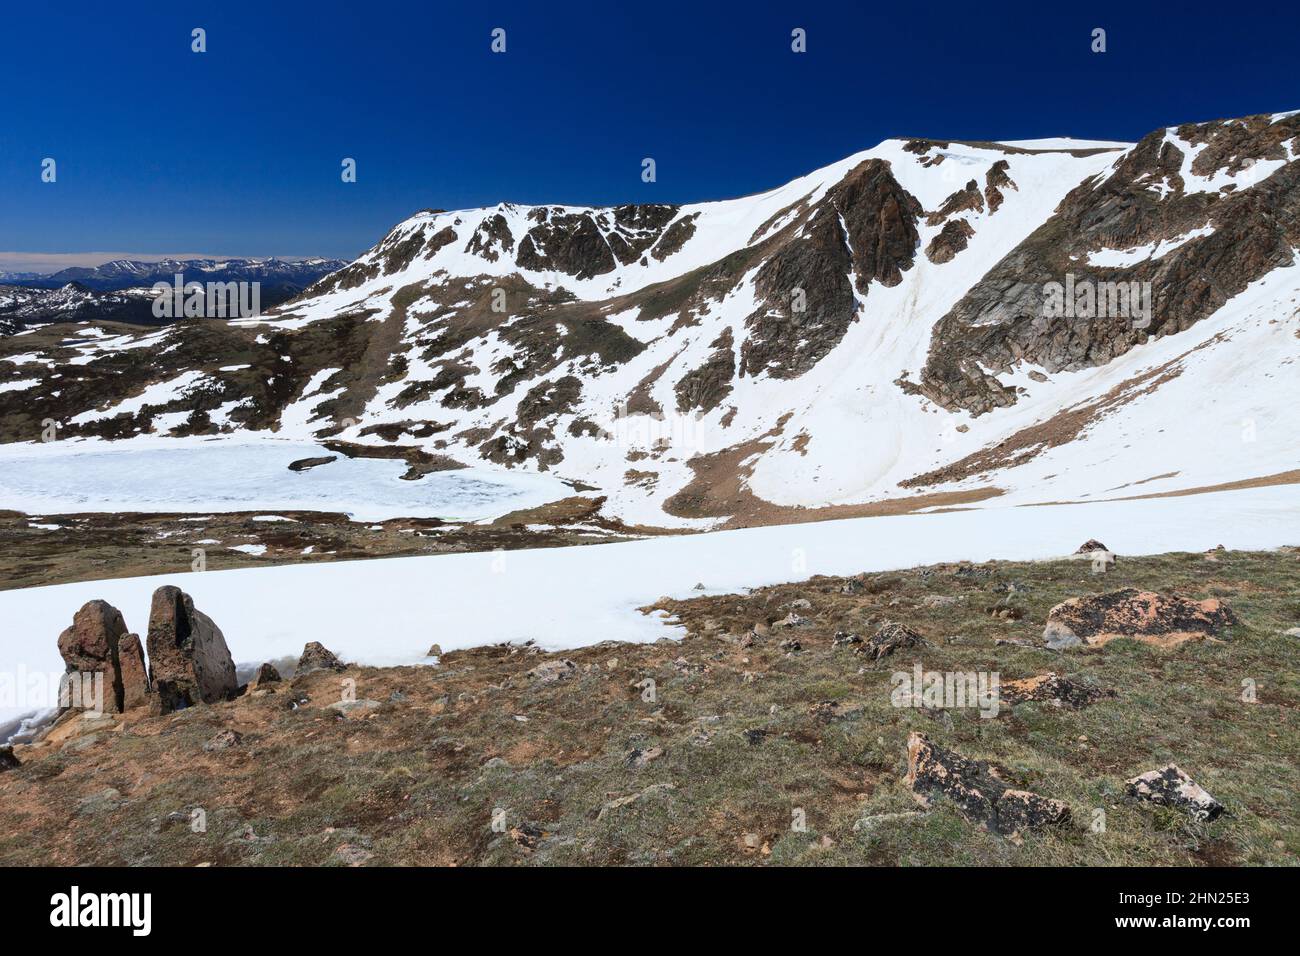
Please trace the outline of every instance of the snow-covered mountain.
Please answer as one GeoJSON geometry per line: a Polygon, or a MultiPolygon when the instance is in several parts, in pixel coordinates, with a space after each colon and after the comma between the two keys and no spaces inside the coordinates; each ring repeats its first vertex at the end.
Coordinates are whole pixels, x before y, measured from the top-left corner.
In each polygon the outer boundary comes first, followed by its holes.
{"type": "Polygon", "coordinates": [[[155,282],[172,282],[175,274],[182,273],[187,281],[258,281],[270,286],[298,292],[321,277],[347,264],[344,260],[313,257],[296,260],[271,258],[185,259],[170,258],[152,262],[127,259],[113,260],[94,267],[70,267],[49,275],[39,275],[30,273],[0,274],[0,283],[52,289],[75,283],[89,289],[103,291],[152,286],[155,282]]]}
{"type": "Polygon", "coordinates": [[[184,322],[160,331],[45,329],[0,341],[0,371],[25,387],[0,387],[0,439],[34,441],[45,418],[64,423],[59,437],[266,432],[419,448],[469,463],[548,471],[608,496],[606,508],[630,521],[670,526],[765,523],[850,514],[1184,493],[1234,483],[1278,483],[1298,479],[1300,312],[1300,112],[1158,129],[1135,145],[1062,140],[1004,143],[893,139],[766,193],[723,202],[592,207],[500,205],[479,210],[422,212],[399,224],[367,253],[264,317],[184,322]]]}
{"type": "Polygon", "coordinates": [[[42,289],[11,285],[0,285],[0,318],[10,326],[9,331],[0,330],[0,334],[9,334],[23,327],[56,322],[113,321],[153,324],[152,305],[155,293],[148,288],[130,288],[109,292],[94,290],[75,282],[70,282],[57,289],[42,289]]]}

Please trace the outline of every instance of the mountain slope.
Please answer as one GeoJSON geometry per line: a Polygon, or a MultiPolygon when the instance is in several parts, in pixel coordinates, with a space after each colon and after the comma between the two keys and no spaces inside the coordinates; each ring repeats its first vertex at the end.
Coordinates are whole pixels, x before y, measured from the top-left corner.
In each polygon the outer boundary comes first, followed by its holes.
{"type": "Polygon", "coordinates": [[[1300,285],[1300,115],[1292,113],[1158,130],[1134,146],[1077,142],[1017,144],[892,140],[756,197],[693,205],[519,206],[416,214],[354,262],[260,319],[184,322],[162,332],[46,330],[0,342],[14,385],[0,380],[0,438],[35,441],[44,418],[62,422],[60,437],[125,438],[164,425],[174,434],[261,433],[419,447],[460,460],[544,470],[599,490],[611,512],[639,523],[669,525],[745,524],[992,500],[1005,504],[1177,492],[1225,483],[1293,480],[1300,426],[1286,411],[1296,398],[1300,285]],[[1107,283],[1145,283],[1149,313],[1050,314],[1051,288],[1068,283],[1107,290],[1107,283]]]}

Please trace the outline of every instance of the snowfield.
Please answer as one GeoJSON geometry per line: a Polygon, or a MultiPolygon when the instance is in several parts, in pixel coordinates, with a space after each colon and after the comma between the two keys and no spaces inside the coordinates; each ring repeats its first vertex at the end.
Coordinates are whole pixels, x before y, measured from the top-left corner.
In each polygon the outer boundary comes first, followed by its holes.
{"type": "Polygon", "coordinates": [[[552,651],[612,640],[644,642],[677,635],[674,627],[636,610],[662,596],[689,597],[698,581],[714,594],[828,574],[898,569],[941,561],[1050,558],[1067,554],[1088,538],[1099,538],[1121,555],[1205,550],[1221,544],[1234,549],[1267,549],[1300,543],[1300,503],[1293,485],[1189,496],[1021,508],[999,508],[776,526],[589,546],[216,571],[70,584],[0,593],[0,725],[51,706],[62,667],[55,640],[85,601],[104,598],[122,611],[130,628],[144,631],[152,592],[164,583],[180,586],[222,629],[238,665],[299,655],[305,642],[318,640],[347,660],[376,666],[429,662],[426,652],[435,641],[447,650],[504,641],[532,640],[552,651]]]}
{"type": "Polygon", "coordinates": [[[401,479],[408,466],[401,460],[349,458],[312,442],[226,439],[166,439],[146,437],[127,441],[0,445],[0,500],[4,507],[34,514],[95,511],[178,512],[318,510],[349,513],[355,520],[374,521],[397,517],[433,517],[454,520],[485,520],[573,494],[560,480],[543,474],[487,468],[472,468],[428,474],[416,481],[401,479]],[[295,460],[334,455],[337,460],[299,473],[287,468],[295,460]]]}

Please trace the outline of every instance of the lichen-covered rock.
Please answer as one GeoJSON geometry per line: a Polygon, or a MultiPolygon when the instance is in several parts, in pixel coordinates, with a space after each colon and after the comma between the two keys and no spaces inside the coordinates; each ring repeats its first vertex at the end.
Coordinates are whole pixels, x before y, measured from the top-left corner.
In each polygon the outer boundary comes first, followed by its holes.
{"type": "Polygon", "coordinates": [[[1059,707],[1078,709],[1092,705],[1103,698],[1116,696],[1114,691],[1103,690],[1089,683],[1059,676],[1053,672],[1028,678],[1001,682],[999,690],[999,700],[1012,706],[1031,701],[1047,703],[1059,707]]]}
{"type": "Polygon", "coordinates": [[[1198,820],[1212,821],[1225,812],[1225,808],[1176,765],[1170,764],[1165,767],[1142,774],[1126,782],[1126,793],[1131,797],[1158,805],[1184,809],[1198,820]]]}
{"type": "Polygon", "coordinates": [[[876,633],[863,644],[860,652],[871,656],[873,660],[878,660],[906,648],[928,646],[928,642],[918,633],[906,625],[896,622],[886,622],[876,633]]]}
{"type": "Polygon", "coordinates": [[[1116,591],[1070,599],[1053,607],[1049,613],[1044,635],[1049,647],[1057,649],[1080,645],[1103,645],[1116,638],[1126,637],[1163,648],[1175,647],[1190,640],[1213,638],[1238,621],[1228,606],[1216,599],[1192,601],[1179,597],[1128,588],[1116,591]]]}
{"type": "Polygon", "coordinates": [[[1022,831],[1063,824],[1070,819],[1070,808],[1065,803],[1011,787],[984,761],[970,760],[930,742],[925,735],[914,731],[908,738],[908,770],[905,781],[920,804],[929,807],[937,796],[952,801],[964,817],[986,829],[1007,836],[1017,835],[1022,831]]]}
{"type": "Polygon", "coordinates": [[[238,689],[234,664],[222,632],[209,617],[196,609],[190,596],[175,586],[164,586],[155,591],[152,601],[147,639],[151,678],[154,690],[151,707],[157,713],[164,714],[200,703],[211,703],[232,698],[238,689]]]}

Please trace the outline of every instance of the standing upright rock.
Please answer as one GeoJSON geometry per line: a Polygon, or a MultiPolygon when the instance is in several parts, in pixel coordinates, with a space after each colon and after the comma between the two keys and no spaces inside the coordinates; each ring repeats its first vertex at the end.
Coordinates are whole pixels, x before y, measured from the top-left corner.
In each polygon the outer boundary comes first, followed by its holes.
{"type": "Polygon", "coordinates": [[[118,713],[145,703],[149,690],[138,636],[128,633],[122,613],[103,600],[91,600],[75,613],[72,626],[64,630],[57,641],[67,672],[60,687],[60,705],[78,710],[118,713]]]}
{"type": "Polygon", "coordinates": [[[210,618],[196,609],[190,596],[174,586],[163,586],[153,594],[147,637],[150,670],[155,692],[154,707],[158,713],[167,713],[202,702],[209,703],[232,698],[238,689],[234,664],[222,632],[210,618]]]}
{"type": "Polygon", "coordinates": [[[148,704],[151,690],[143,645],[138,635],[131,632],[122,636],[118,645],[119,676],[122,689],[121,709],[125,711],[148,704]]]}

